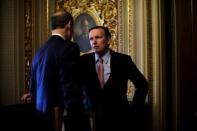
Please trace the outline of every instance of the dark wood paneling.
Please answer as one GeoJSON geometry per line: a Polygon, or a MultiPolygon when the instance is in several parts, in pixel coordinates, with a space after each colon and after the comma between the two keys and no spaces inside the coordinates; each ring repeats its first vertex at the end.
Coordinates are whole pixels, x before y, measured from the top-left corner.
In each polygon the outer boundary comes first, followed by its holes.
{"type": "Polygon", "coordinates": [[[197,117],[195,113],[197,113],[197,37],[197,0],[164,0],[165,30],[166,54],[166,129],[169,131],[175,131],[173,130],[182,131],[197,131],[197,117]],[[177,60],[177,66],[173,64],[177,60]],[[175,115],[175,109],[176,111],[178,116],[175,115]],[[172,105],[177,104],[178,109],[176,109],[176,105],[172,105]],[[175,88],[176,83],[178,86],[176,90],[176,86],[175,88]],[[177,84],[176,82],[176,78],[178,78],[177,84]],[[176,119],[178,123],[176,127],[176,119]],[[176,101],[174,104],[172,101],[176,101]],[[174,95],[177,94],[178,96],[174,95]]]}
{"type": "Polygon", "coordinates": [[[173,19],[172,16],[173,16],[172,11],[172,5],[171,0],[164,0],[164,13],[165,25],[164,23],[165,29],[165,45],[166,53],[165,51],[166,57],[165,59],[166,63],[166,79],[165,77],[166,83],[166,89],[165,87],[166,95],[166,117],[165,115],[166,121],[165,119],[166,125],[166,130],[168,131],[172,131],[173,129],[173,118],[172,120],[173,112],[173,103],[172,98],[173,100],[172,93],[173,95],[172,80],[172,63],[173,65],[172,56],[172,48],[173,50],[172,41],[172,35],[173,31],[172,20],[173,19]]]}
{"type": "Polygon", "coordinates": [[[179,93],[179,98],[180,108],[179,112],[180,122],[180,130],[183,131],[194,131],[197,125],[196,125],[195,121],[194,114],[193,114],[196,109],[196,98],[197,94],[196,90],[197,86],[196,80],[197,81],[197,69],[196,55],[197,53],[196,38],[194,38],[196,35],[196,17],[197,13],[196,8],[196,4],[195,0],[176,0],[175,3],[176,11],[175,9],[176,25],[176,37],[178,53],[178,71],[179,77],[178,75],[179,93]]]}

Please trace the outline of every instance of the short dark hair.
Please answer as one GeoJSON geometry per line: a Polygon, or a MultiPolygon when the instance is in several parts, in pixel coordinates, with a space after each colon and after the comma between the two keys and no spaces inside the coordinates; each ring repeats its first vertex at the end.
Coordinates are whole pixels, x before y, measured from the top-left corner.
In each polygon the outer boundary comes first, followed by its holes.
{"type": "Polygon", "coordinates": [[[111,37],[111,34],[108,28],[103,26],[95,26],[91,28],[90,27],[89,32],[94,29],[103,29],[105,33],[106,38],[111,37]]]}
{"type": "Polygon", "coordinates": [[[70,20],[72,25],[74,21],[74,20],[71,14],[65,10],[60,10],[62,11],[59,11],[52,16],[51,19],[51,26],[52,30],[58,28],[64,28],[65,25],[69,23],[70,20]]]}

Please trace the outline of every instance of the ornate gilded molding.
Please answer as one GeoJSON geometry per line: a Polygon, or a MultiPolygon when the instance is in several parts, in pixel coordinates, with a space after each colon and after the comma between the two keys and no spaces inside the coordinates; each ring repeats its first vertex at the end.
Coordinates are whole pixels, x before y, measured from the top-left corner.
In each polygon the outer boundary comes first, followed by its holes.
{"type": "Polygon", "coordinates": [[[111,33],[112,37],[111,45],[110,45],[113,50],[116,51],[118,50],[118,41],[117,36],[118,28],[118,18],[117,20],[118,14],[117,4],[116,0],[101,0],[97,1],[85,0],[74,0],[70,1],[64,0],[57,0],[56,3],[56,10],[59,10],[63,8],[65,9],[73,15],[74,19],[75,19],[80,15],[83,13],[87,13],[89,15],[93,18],[97,25],[102,25],[108,27],[111,33]]]}
{"type": "Polygon", "coordinates": [[[121,52],[129,55],[133,57],[131,58],[135,61],[136,50],[135,49],[135,30],[134,23],[135,25],[134,14],[134,0],[119,0],[117,1],[118,13],[118,52],[121,52]]]}
{"type": "Polygon", "coordinates": [[[128,10],[128,14],[127,12],[128,16],[128,28],[129,26],[128,31],[128,54],[133,57],[131,58],[135,61],[136,58],[135,57],[136,52],[135,47],[135,43],[134,45],[135,41],[135,30],[134,23],[135,25],[134,20],[135,22],[134,17],[134,1],[132,0],[128,0],[128,8],[127,6],[128,10]]]}
{"type": "Polygon", "coordinates": [[[124,40],[124,23],[123,25],[124,22],[123,11],[124,13],[123,8],[123,4],[122,0],[118,0],[117,5],[118,3],[118,41],[117,39],[118,43],[118,52],[124,52],[124,47],[123,43],[125,43],[124,40]]]}
{"type": "Polygon", "coordinates": [[[31,68],[32,54],[32,0],[25,0],[24,2],[25,6],[24,15],[24,23],[25,21],[24,26],[24,51],[25,67],[25,90],[28,90],[29,84],[29,76],[31,68]]]}
{"type": "MultiPolygon", "coordinates": [[[[153,32],[152,27],[153,26],[152,23],[152,14],[151,16],[152,9],[152,5],[151,7],[152,1],[147,0],[146,3],[146,17],[147,15],[146,24],[148,25],[144,25],[147,27],[147,35],[146,33],[147,41],[147,47],[146,45],[147,54],[145,54],[147,59],[146,58],[147,68],[147,73],[148,77],[147,75],[149,82],[149,90],[148,101],[150,105],[153,105],[153,99],[157,100],[156,99],[158,98],[152,98],[154,97],[153,92],[153,78],[154,72],[160,72],[156,69],[159,69],[159,67],[153,69],[153,65],[154,66],[158,64],[152,62],[154,61],[153,58],[153,41],[152,37],[153,33],[151,32],[153,32]]],[[[158,78],[160,77],[158,76],[157,76],[158,78]]]]}
{"type": "MultiPolygon", "coordinates": [[[[135,39],[134,26],[134,1],[132,0],[119,0],[117,1],[118,7],[118,52],[124,53],[130,55],[135,62],[135,47],[134,43],[135,39]]],[[[127,94],[129,101],[132,101],[133,96],[134,92],[134,87],[133,83],[129,81],[128,83],[128,87],[127,94]]]]}

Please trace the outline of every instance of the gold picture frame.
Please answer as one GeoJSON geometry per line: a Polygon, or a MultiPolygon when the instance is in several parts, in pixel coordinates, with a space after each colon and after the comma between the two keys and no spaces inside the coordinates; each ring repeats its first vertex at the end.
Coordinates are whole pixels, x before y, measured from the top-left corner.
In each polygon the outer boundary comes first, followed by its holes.
{"type": "Polygon", "coordinates": [[[68,1],[64,0],[56,0],[56,10],[65,9],[73,15],[75,21],[77,17],[84,13],[85,13],[91,16],[94,20],[96,24],[96,25],[100,25],[108,27],[112,35],[112,39],[111,48],[115,51],[119,50],[118,49],[118,38],[117,34],[118,30],[118,11],[117,2],[113,0],[103,0],[97,1],[91,0],[93,1],[87,0],[72,0],[68,1]],[[105,5],[107,6],[102,6],[105,5]]]}

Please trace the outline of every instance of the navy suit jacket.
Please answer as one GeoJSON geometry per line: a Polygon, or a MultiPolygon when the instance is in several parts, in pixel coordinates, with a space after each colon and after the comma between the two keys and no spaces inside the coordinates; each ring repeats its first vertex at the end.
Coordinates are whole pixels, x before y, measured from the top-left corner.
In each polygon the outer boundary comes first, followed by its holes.
{"type": "Polygon", "coordinates": [[[37,51],[34,58],[32,62],[30,82],[30,92],[34,95],[37,110],[43,113],[45,113],[50,112],[52,107],[57,106],[61,106],[71,110],[77,106],[78,106],[80,98],[78,93],[80,93],[77,86],[76,85],[75,78],[76,66],[79,59],[79,49],[78,45],[69,41],[65,41],[62,37],[55,35],[50,37],[46,43],[37,51]]]}
{"type": "Polygon", "coordinates": [[[142,106],[144,105],[146,96],[148,92],[148,83],[144,76],[142,74],[137,68],[135,64],[133,62],[130,56],[112,51],[113,50],[110,50],[111,54],[111,72],[110,76],[103,89],[101,89],[96,70],[95,65],[95,55],[94,53],[86,54],[82,56],[80,61],[81,65],[81,71],[82,71],[81,75],[82,82],[85,88],[85,94],[88,102],[85,104],[88,104],[89,108],[94,111],[103,114],[110,114],[114,115],[114,114],[118,115],[118,114],[122,115],[122,113],[126,113],[131,106],[137,108],[142,106]],[[133,100],[131,104],[130,106],[130,104],[127,98],[128,79],[132,81],[135,87],[135,92],[133,100]]]}

